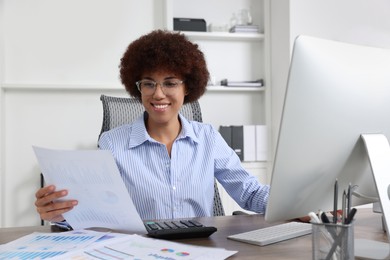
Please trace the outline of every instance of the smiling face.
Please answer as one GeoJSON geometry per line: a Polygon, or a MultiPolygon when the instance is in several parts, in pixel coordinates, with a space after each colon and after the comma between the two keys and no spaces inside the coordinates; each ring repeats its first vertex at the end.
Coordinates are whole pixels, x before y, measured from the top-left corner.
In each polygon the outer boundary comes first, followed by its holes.
{"type": "Polygon", "coordinates": [[[145,72],[161,71],[170,72],[176,72],[172,73],[181,80],[185,80],[185,88],[188,94],[185,97],[184,102],[189,103],[198,100],[206,91],[209,74],[205,58],[203,52],[200,50],[198,45],[190,41],[183,33],[161,30],[155,30],[142,36],[130,44],[121,59],[120,66],[120,78],[128,93],[132,96],[141,99],[141,95],[135,83],[147,76],[145,72]]]}
{"type": "Polygon", "coordinates": [[[181,83],[176,87],[174,91],[170,90],[168,95],[165,94],[162,86],[161,85],[163,81],[171,80],[175,82],[179,82],[185,80],[175,73],[163,71],[154,71],[152,72],[144,73],[141,80],[150,80],[158,83],[153,94],[146,95],[141,92],[141,97],[142,103],[149,116],[147,123],[148,127],[155,127],[168,126],[173,123],[174,124],[178,123],[178,115],[179,111],[183,104],[186,93],[185,83],[181,83]]]}

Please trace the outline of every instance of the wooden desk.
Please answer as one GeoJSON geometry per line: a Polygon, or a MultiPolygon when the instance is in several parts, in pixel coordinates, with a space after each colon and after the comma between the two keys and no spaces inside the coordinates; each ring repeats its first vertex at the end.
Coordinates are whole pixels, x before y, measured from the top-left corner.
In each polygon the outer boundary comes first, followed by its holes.
{"type": "MultiPolygon", "coordinates": [[[[218,231],[208,238],[187,239],[177,240],[179,242],[203,246],[207,246],[224,248],[228,250],[240,251],[228,259],[255,259],[260,256],[266,259],[312,259],[312,254],[311,235],[304,236],[270,245],[262,247],[239,242],[227,239],[226,236],[269,226],[270,224],[265,223],[263,215],[240,215],[238,216],[210,217],[202,218],[196,218],[201,222],[205,224],[217,227],[218,231]]],[[[355,228],[355,238],[363,238],[380,241],[388,241],[386,236],[382,229],[381,222],[381,215],[372,213],[371,209],[359,209],[356,215],[355,228]]],[[[51,232],[59,230],[51,230],[51,226],[38,226],[34,227],[4,228],[0,229],[0,244],[8,242],[17,238],[35,231],[42,232],[51,232]]]]}

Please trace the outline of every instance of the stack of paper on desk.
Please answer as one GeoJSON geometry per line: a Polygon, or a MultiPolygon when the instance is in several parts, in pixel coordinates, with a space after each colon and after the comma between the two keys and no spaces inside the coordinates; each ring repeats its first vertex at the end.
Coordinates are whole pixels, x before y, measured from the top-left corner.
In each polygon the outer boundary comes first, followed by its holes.
{"type": "Polygon", "coordinates": [[[214,260],[225,259],[236,253],[238,251],[230,251],[220,248],[205,247],[190,245],[163,240],[148,238],[137,235],[129,235],[113,242],[102,245],[90,246],[82,250],[67,253],[57,259],[117,259],[136,259],[149,260],[162,259],[177,260],[182,259],[205,260],[214,260]]]}
{"type": "MultiPolygon", "coordinates": [[[[113,237],[113,235],[107,236],[108,233],[91,231],[89,230],[79,230],[77,231],[72,231],[60,233],[45,233],[35,232],[3,245],[0,245],[0,259],[41,259],[54,258],[72,251],[81,250],[100,241],[113,237]]],[[[123,234],[117,234],[116,237],[121,237],[126,236],[123,234]]]]}
{"type": "Polygon", "coordinates": [[[57,190],[68,189],[68,195],[63,199],[78,199],[78,204],[72,210],[64,214],[65,219],[75,230],[93,227],[103,227],[115,230],[119,230],[136,233],[146,234],[146,229],[136,209],[124,184],[112,155],[109,151],[99,150],[63,151],[34,147],[34,150],[43,174],[47,185],[54,184],[57,190]]]}
{"type": "Polygon", "coordinates": [[[58,233],[34,233],[0,246],[0,259],[80,259],[103,259],[107,260],[114,259],[169,259],[173,260],[186,258],[187,259],[210,259],[214,260],[225,259],[238,251],[229,251],[222,248],[218,248],[202,247],[167,241],[143,237],[138,235],[130,235],[115,233],[96,232],[88,230],[80,230],[58,233]]]}

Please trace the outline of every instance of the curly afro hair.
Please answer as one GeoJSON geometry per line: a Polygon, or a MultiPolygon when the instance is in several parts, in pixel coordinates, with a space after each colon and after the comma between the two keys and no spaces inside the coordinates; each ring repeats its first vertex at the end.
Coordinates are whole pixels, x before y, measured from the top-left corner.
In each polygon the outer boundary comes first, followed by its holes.
{"type": "Polygon", "coordinates": [[[130,44],[121,59],[120,64],[120,78],[122,83],[125,87],[127,92],[132,96],[141,99],[141,94],[138,90],[135,83],[140,79],[144,73],[160,70],[169,71],[173,72],[182,77],[185,81],[187,95],[185,96],[184,103],[192,102],[199,99],[205,92],[209,77],[209,73],[203,53],[199,50],[198,45],[191,42],[182,34],[177,32],[171,32],[163,30],[155,30],[148,34],[142,36],[130,44]]]}

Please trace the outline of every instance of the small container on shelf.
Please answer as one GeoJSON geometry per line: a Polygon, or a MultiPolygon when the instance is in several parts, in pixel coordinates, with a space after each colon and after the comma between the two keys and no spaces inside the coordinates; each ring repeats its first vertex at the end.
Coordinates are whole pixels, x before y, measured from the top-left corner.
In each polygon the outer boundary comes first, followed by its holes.
{"type": "Polygon", "coordinates": [[[173,29],[176,31],[189,31],[206,32],[207,30],[206,26],[206,22],[204,19],[192,18],[174,18],[173,29]]]}
{"type": "Polygon", "coordinates": [[[229,26],[228,24],[224,24],[210,23],[208,26],[208,31],[211,32],[228,32],[229,30],[229,26]]]}

